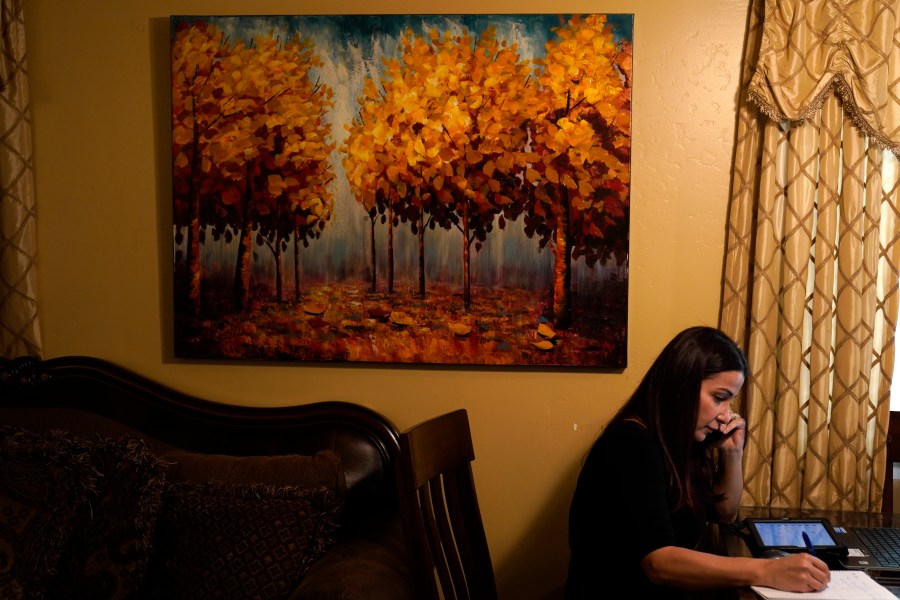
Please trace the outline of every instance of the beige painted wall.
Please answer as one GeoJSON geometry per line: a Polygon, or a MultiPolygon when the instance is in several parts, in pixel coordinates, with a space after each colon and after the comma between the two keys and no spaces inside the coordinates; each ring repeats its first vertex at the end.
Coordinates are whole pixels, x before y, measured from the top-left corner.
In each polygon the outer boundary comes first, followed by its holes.
{"type": "Polygon", "coordinates": [[[361,403],[382,412],[401,428],[461,406],[469,411],[475,439],[477,486],[503,600],[558,599],[566,571],[566,510],[582,458],[602,425],[625,399],[662,345],[683,326],[716,323],[741,52],[748,0],[661,0],[545,3],[534,0],[455,0],[446,12],[629,12],[635,15],[633,166],[630,313],[628,368],[621,373],[453,368],[390,368],[344,365],[247,365],[174,362],[171,358],[171,244],[167,19],[170,14],[236,14],[367,13],[442,12],[408,0],[310,2],[271,0],[28,0],[25,7],[35,141],[34,160],[38,206],[40,316],[47,357],[82,353],[107,358],[191,394],[235,404],[280,405],[337,399],[361,403]]]}

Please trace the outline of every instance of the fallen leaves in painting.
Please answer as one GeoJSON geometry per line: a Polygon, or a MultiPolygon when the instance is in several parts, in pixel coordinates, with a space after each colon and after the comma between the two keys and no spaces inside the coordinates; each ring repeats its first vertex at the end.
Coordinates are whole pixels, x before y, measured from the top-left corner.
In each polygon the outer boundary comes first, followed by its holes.
{"type": "Polygon", "coordinates": [[[324,313],[326,309],[325,306],[313,303],[303,303],[303,309],[306,314],[315,315],[320,315],[324,313]]]}
{"type": "Polygon", "coordinates": [[[545,351],[551,350],[554,348],[554,344],[547,340],[542,340],[538,341],[530,342],[534,347],[540,350],[545,351]]]}
{"type": "Polygon", "coordinates": [[[459,293],[451,287],[433,286],[425,298],[411,292],[375,293],[362,291],[349,285],[322,285],[307,289],[302,304],[282,303],[257,303],[249,314],[236,314],[225,311],[219,316],[194,319],[182,318],[180,344],[190,346],[187,354],[194,357],[252,359],[504,365],[546,365],[579,366],[606,365],[620,353],[624,360],[625,336],[624,323],[590,314],[568,328],[557,331],[547,321],[540,293],[524,290],[478,290],[468,311],[464,309],[459,293]]]}
{"type": "Polygon", "coordinates": [[[451,323],[449,326],[450,330],[457,336],[465,336],[472,332],[472,327],[468,325],[461,323],[451,323]]]}
{"type": "Polygon", "coordinates": [[[554,339],[556,336],[556,332],[551,329],[547,324],[542,322],[543,323],[539,323],[537,331],[539,336],[548,340],[554,339]]]}
{"type": "Polygon", "coordinates": [[[403,312],[399,311],[395,311],[390,314],[390,321],[396,325],[403,326],[409,326],[414,324],[415,322],[409,315],[403,312]]]}

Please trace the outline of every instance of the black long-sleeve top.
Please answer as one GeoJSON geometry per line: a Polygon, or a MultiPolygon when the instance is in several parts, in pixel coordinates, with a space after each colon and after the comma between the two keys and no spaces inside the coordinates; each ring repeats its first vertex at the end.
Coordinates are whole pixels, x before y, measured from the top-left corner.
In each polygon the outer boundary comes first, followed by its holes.
{"type": "Polygon", "coordinates": [[[668,472],[661,446],[642,426],[629,420],[609,425],[593,446],[579,476],[569,513],[569,543],[571,555],[565,594],[565,600],[595,600],[605,598],[683,598],[679,590],[654,585],[648,580],[640,566],[641,559],[652,551],[667,546],[696,547],[706,523],[703,517],[684,507],[673,514],[670,507],[675,503],[668,493],[668,472]]]}

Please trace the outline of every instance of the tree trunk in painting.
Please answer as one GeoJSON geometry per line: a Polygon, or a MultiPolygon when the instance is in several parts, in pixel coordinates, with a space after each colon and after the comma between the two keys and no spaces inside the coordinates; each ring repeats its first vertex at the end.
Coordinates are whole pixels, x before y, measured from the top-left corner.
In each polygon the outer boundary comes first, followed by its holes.
{"type": "Polygon", "coordinates": [[[425,230],[424,223],[424,210],[420,212],[418,219],[418,233],[417,237],[418,249],[418,287],[419,295],[424,298],[426,293],[425,286],[425,266],[424,243],[425,230]]]}
{"type": "Polygon", "coordinates": [[[274,250],[275,258],[275,262],[276,294],[277,303],[283,303],[284,299],[283,294],[283,255],[280,236],[276,232],[275,239],[275,246],[274,250]]]}
{"type": "Polygon", "coordinates": [[[294,282],[295,300],[297,303],[301,303],[301,287],[300,283],[301,273],[301,247],[299,227],[295,225],[294,230],[294,238],[293,242],[294,250],[294,282]]]}
{"type": "Polygon", "coordinates": [[[468,200],[464,198],[463,205],[462,232],[463,248],[463,290],[464,306],[467,311],[470,307],[471,301],[470,276],[470,254],[469,231],[469,207],[468,200]]]}
{"type": "Polygon", "coordinates": [[[562,187],[564,191],[561,198],[561,208],[559,212],[555,238],[555,261],[553,295],[553,322],[556,327],[567,327],[571,320],[571,258],[570,235],[571,218],[570,207],[571,203],[568,188],[562,187]]]}
{"type": "Polygon", "coordinates": [[[388,293],[393,295],[394,289],[394,258],[393,235],[393,231],[394,227],[393,222],[393,208],[389,204],[388,211],[388,231],[387,229],[388,237],[387,251],[388,253],[388,293]]]}
{"type": "Polygon", "coordinates": [[[200,138],[199,130],[195,118],[192,136],[192,148],[189,191],[188,197],[191,204],[190,221],[188,229],[187,258],[186,264],[187,268],[186,274],[187,282],[187,303],[190,313],[198,317],[200,313],[200,247],[199,235],[200,225],[200,198],[199,187],[197,183],[200,166],[200,152],[199,148],[200,138]]]}
{"type": "Polygon", "coordinates": [[[371,270],[371,282],[370,291],[374,294],[377,290],[377,271],[376,248],[375,225],[376,225],[375,210],[373,209],[370,213],[370,238],[371,258],[371,262],[370,266],[371,270]]]}
{"type": "Polygon", "coordinates": [[[243,310],[249,306],[249,296],[252,253],[252,222],[251,215],[252,179],[250,175],[250,165],[248,162],[245,180],[245,187],[240,238],[238,246],[233,292],[233,299],[236,309],[243,310]]]}

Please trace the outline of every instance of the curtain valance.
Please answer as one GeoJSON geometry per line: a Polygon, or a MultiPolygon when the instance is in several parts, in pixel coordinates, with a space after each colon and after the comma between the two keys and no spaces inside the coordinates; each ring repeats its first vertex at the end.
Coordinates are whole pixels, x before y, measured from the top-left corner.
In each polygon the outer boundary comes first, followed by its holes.
{"type": "Polygon", "coordinates": [[[900,24],[898,10],[899,0],[766,0],[763,31],[758,61],[749,88],[749,96],[768,117],[776,121],[808,120],[821,108],[826,98],[836,91],[842,98],[845,109],[858,127],[880,146],[896,153],[900,152],[900,24]]]}

